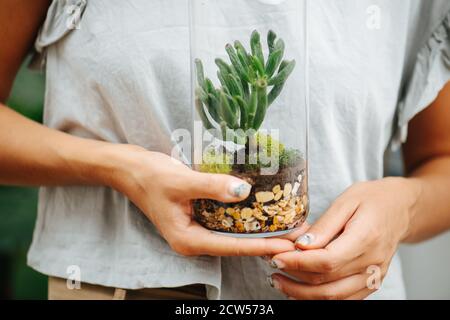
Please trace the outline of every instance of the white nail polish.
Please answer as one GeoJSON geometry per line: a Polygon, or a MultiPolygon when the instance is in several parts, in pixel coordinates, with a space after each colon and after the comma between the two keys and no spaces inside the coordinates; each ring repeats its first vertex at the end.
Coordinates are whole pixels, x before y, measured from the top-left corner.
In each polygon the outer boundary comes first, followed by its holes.
{"type": "Polygon", "coordinates": [[[229,192],[233,197],[244,198],[248,196],[250,192],[251,188],[251,187],[249,184],[240,182],[234,182],[230,184],[229,192]]]}
{"type": "Polygon", "coordinates": [[[296,241],[296,243],[302,246],[307,246],[311,244],[314,240],[314,236],[311,234],[307,233],[299,237],[296,241]]]}

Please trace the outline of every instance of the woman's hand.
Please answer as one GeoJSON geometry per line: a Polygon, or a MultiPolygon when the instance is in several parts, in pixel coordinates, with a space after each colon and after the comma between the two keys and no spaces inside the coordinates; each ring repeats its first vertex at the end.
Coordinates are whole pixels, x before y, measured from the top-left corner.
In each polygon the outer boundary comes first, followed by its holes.
{"type": "Polygon", "coordinates": [[[221,256],[256,256],[271,255],[296,249],[292,241],[285,239],[240,239],[217,235],[204,228],[192,219],[191,212],[191,199],[209,198],[225,202],[235,202],[243,200],[249,195],[251,186],[242,180],[228,175],[199,173],[190,169],[180,162],[162,153],[150,152],[138,147],[123,145],[115,145],[110,159],[120,159],[113,165],[115,174],[105,179],[106,183],[126,195],[153,223],[175,252],[188,256],[204,255],[221,256]]]}
{"type": "Polygon", "coordinates": [[[396,178],[388,178],[377,181],[357,183],[341,195],[321,218],[296,240],[296,245],[299,250],[275,255],[270,264],[299,280],[295,281],[281,274],[275,274],[268,280],[271,284],[292,299],[363,299],[377,290],[388,269],[391,260],[396,251],[399,242],[407,236],[410,219],[417,199],[421,191],[420,183],[414,179],[396,178]]]}

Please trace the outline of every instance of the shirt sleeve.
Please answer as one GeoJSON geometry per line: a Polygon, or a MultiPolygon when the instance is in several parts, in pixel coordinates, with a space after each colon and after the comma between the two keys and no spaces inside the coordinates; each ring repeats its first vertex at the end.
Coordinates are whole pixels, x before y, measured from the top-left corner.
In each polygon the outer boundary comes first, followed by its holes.
{"type": "Polygon", "coordinates": [[[45,63],[45,48],[59,41],[60,40],[72,31],[78,28],[79,23],[87,5],[87,0],[53,0],[48,10],[46,18],[39,32],[34,45],[35,53],[30,65],[31,68],[42,68],[45,63]]]}
{"type": "Polygon", "coordinates": [[[424,42],[413,61],[412,70],[404,86],[404,90],[398,105],[397,119],[392,144],[394,150],[407,140],[408,123],[412,118],[431,104],[437,97],[441,90],[450,79],[450,10],[447,9],[444,13],[444,17],[439,19],[433,19],[434,25],[424,42]]]}

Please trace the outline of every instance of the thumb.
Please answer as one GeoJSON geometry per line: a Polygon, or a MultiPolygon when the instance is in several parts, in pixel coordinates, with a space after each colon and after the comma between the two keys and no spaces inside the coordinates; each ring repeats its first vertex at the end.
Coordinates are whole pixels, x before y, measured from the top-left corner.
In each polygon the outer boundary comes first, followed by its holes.
{"type": "Polygon", "coordinates": [[[358,207],[358,202],[352,201],[346,201],[338,200],[311,226],[307,232],[298,237],[295,243],[297,248],[306,250],[311,249],[323,248],[339,234],[356,211],[358,207]]]}
{"type": "Polygon", "coordinates": [[[236,202],[244,200],[249,196],[252,186],[245,181],[230,175],[220,174],[201,173],[193,171],[188,183],[188,193],[187,195],[189,199],[212,199],[224,202],[236,202]]]}

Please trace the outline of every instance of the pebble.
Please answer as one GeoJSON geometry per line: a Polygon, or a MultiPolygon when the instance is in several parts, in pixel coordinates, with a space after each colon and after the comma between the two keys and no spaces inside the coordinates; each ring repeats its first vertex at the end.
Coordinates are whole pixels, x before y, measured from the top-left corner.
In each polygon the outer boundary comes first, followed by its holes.
{"type": "Polygon", "coordinates": [[[255,195],[257,202],[261,203],[265,203],[274,200],[274,199],[275,196],[273,192],[267,191],[263,191],[261,192],[257,192],[255,195]]]}

